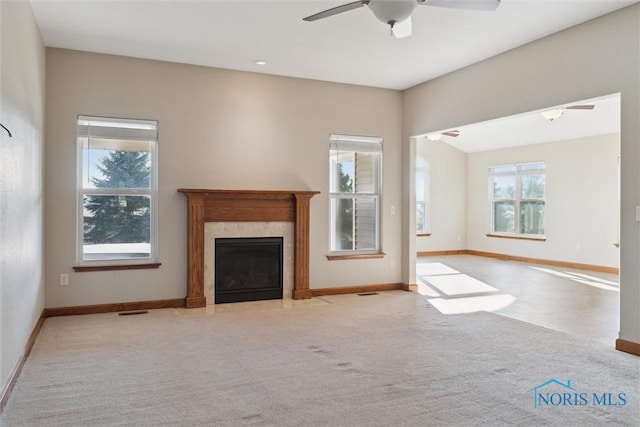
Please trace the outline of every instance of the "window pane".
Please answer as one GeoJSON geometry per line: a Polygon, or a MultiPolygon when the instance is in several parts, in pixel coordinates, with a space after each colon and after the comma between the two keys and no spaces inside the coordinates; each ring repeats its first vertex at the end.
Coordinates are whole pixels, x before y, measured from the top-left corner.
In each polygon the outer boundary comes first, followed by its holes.
{"type": "Polygon", "coordinates": [[[355,155],[355,182],[354,189],[356,193],[365,194],[372,194],[376,193],[377,185],[376,178],[377,180],[377,160],[380,156],[376,153],[356,152],[355,155]]]}
{"type": "Polygon", "coordinates": [[[520,233],[527,234],[531,234],[544,235],[544,201],[525,201],[520,203],[520,233]]]}
{"type": "Polygon", "coordinates": [[[376,227],[377,205],[377,200],[373,198],[360,198],[355,200],[355,213],[354,217],[355,221],[355,250],[368,250],[376,248],[376,227]]]}
{"type": "Polygon", "coordinates": [[[146,141],[100,140],[86,139],[83,142],[82,176],[83,174],[82,184],[83,188],[88,188],[149,189],[151,182],[151,148],[152,142],[146,141]]]}
{"type": "Polygon", "coordinates": [[[531,163],[527,164],[522,164],[517,167],[522,171],[539,170],[545,170],[545,163],[531,163]]]}
{"type": "Polygon", "coordinates": [[[515,176],[497,176],[493,178],[493,199],[515,199],[516,191],[516,180],[515,176]]]}
{"type": "Polygon", "coordinates": [[[516,169],[515,165],[507,165],[505,166],[501,166],[491,167],[490,169],[490,173],[494,174],[509,173],[514,173],[515,175],[516,169]]]}
{"type": "Polygon", "coordinates": [[[496,232],[515,233],[515,206],[514,202],[494,202],[494,231],[496,232]]]}
{"type": "Polygon", "coordinates": [[[545,193],[545,175],[534,174],[536,175],[521,175],[521,199],[544,199],[545,193]]]}
{"type": "Polygon", "coordinates": [[[418,232],[422,232],[426,231],[426,204],[424,203],[417,203],[416,208],[416,231],[418,232]]]}
{"type": "Polygon", "coordinates": [[[83,200],[84,221],[83,226],[83,260],[125,259],[150,257],[150,205],[151,201],[149,196],[142,196],[124,195],[120,196],[84,195],[83,200]]]}
{"type": "Polygon", "coordinates": [[[416,175],[416,199],[418,202],[422,202],[426,201],[425,194],[425,173],[423,172],[417,172],[416,175]]]}
{"type": "Polygon", "coordinates": [[[355,152],[331,150],[330,154],[331,162],[331,192],[339,193],[354,192],[355,161],[355,152]]]}
{"type": "Polygon", "coordinates": [[[333,245],[332,250],[336,251],[345,250],[354,250],[354,214],[353,209],[354,203],[354,199],[343,199],[333,198],[331,201],[331,207],[334,226],[332,243],[333,245]]]}

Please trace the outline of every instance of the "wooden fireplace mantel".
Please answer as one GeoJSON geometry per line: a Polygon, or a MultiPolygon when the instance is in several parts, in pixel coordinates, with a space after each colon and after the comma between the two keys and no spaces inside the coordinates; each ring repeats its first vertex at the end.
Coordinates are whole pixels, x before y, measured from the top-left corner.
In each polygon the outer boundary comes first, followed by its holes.
{"type": "Polygon", "coordinates": [[[186,189],[177,189],[188,198],[188,263],[186,308],[206,307],[206,298],[204,292],[204,223],[209,222],[294,222],[295,239],[294,246],[294,278],[293,299],[307,299],[312,297],[309,288],[309,234],[310,200],[318,191],[229,190],[207,189],[186,189]]]}

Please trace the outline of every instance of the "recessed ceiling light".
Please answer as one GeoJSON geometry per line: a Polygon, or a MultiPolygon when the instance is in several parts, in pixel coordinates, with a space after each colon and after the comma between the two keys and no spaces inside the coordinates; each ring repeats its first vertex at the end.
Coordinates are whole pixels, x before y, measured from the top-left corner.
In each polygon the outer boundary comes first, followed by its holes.
{"type": "Polygon", "coordinates": [[[267,64],[268,63],[264,60],[257,60],[256,59],[255,64],[258,65],[262,66],[267,64]]]}

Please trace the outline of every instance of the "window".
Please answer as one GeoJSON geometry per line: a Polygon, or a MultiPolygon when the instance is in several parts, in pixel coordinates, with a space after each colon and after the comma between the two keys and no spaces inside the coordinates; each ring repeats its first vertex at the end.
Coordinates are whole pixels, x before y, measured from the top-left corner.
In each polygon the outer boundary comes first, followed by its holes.
{"type": "Polygon", "coordinates": [[[149,263],[156,261],[156,205],[157,183],[157,121],[78,116],[78,130],[78,261],[79,265],[149,263]]]}
{"type": "Polygon", "coordinates": [[[332,134],[330,138],[330,202],[331,222],[330,245],[331,252],[374,253],[379,251],[380,245],[379,231],[380,227],[380,198],[382,150],[382,138],[339,135],[332,134]]]}
{"type": "Polygon", "coordinates": [[[418,156],[416,160],[416,232],[419,234],[424,234],[428,232],[428,227],[429,189],[429,165],[427,161],[418,156]]]}
{"type": "Polygon", "coordinates": [[[544,236],[545,192],[545,163],[541,162],[496,166],[490,168],[490,194],[492,214],[491,219],[491,229],[493,233],[520,235],[544,236]]]}

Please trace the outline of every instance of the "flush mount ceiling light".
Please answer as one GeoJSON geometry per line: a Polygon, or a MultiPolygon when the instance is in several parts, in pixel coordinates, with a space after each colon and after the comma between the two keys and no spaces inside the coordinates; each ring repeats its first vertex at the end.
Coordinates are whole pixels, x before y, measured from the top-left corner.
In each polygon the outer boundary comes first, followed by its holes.
{"type": "Polygon", "coordinates": [[[268,63],[264,60],[258,60],[254,61],[256,65],[258,65],[263,66],[267,64],[268,63]]]}

